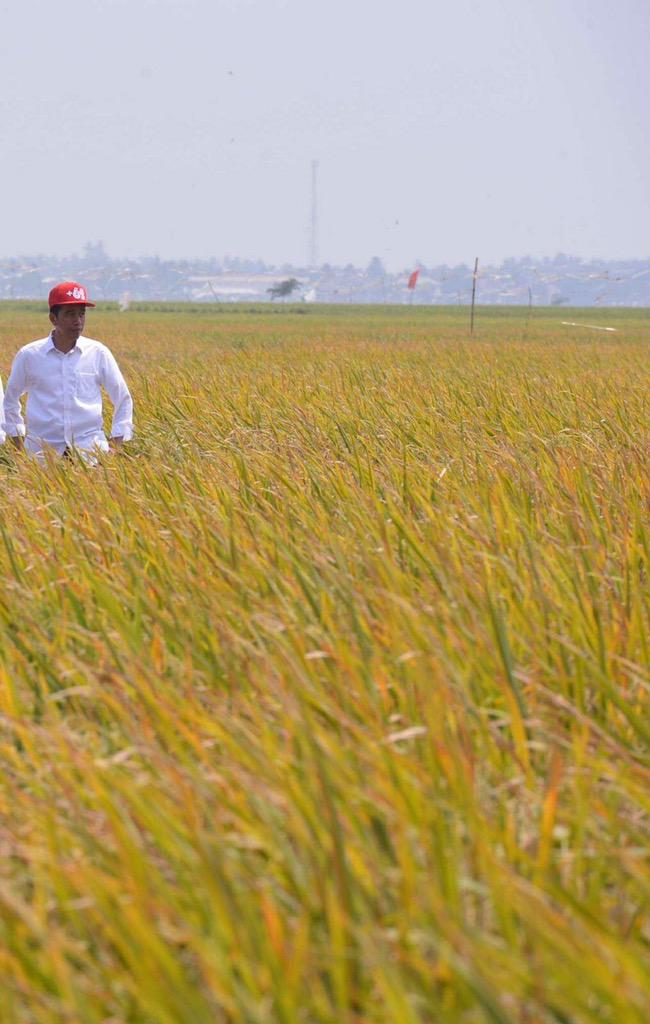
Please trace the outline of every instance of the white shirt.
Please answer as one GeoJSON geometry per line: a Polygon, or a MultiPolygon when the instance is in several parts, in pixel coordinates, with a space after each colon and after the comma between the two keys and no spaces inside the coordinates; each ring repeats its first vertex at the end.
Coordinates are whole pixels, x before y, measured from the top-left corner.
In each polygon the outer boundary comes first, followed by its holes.
{"type": "Polygon", "coordinates": [[[133,435],[132,419],[133,409],[131,396],[114,357],[106,346],[95,340],[81,336],[69,352],[63,353],[55,347],[51,335],[21,347],[15,357],[4,396],[4,429],[9,436],[25,436],[25,446],[29,451],[37,452],[48,446],[62,454],[67,447],[107,450],[108,444],[103,430],[101,386],[106,389],[114,408],[111,435],[128,441],[133,435]],[[21,412],[20,397],[27,392],[26,415],[27,429],[21,412]]]}
{"type": "MultiPolygon", "coordinates": [[[[3,424],[4,423],[0,422],[0,444],[4,443],[6,436],[5,432],[3,428],[3,424]]],[[[3,401],[3,390],[2,381],[0,378],[0,403],[4,402],[3,401]]]]}

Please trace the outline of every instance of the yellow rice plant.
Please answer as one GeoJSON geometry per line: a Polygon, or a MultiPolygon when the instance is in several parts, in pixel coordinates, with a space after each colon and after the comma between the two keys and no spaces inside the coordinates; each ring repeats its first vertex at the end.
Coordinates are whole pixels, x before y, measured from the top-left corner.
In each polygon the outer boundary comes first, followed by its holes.
{"type": "MultiPolygon", "coordinates": [[[[470,341],[463,311],[416,309],[156,310],[135,307],[127,313],[96,312],[88,332],[110,344],[133,388],[138,434],[123,456],[106,457],[97,468],[59,461],[43,469],[7,448],[0,456],[0,968],[2,1024],[624,1024],[650,1020],[649,821],[650,508],[650,321],[644,312],[607,311],[618,334],[600,335],[561,326],[559,315],[483,310],[470,341]]],[[[0,364],[5,380],[14,349],[43,332],[42,316],[10,305],[0,316],[0,364]]]]}

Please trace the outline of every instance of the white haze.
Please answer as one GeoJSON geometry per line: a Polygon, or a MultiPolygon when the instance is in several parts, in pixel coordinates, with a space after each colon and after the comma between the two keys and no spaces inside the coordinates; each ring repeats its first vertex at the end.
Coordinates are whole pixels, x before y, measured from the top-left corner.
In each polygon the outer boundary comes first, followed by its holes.
{"type": "Polygon", "coordinates": [[[428,264],[499,260],[508,255],[552,255],[561,250],[584,257],[649,257],[650,244],[648,96],[650,92],[650,6],[646,0],[622,0],[615,6],[602,0],[411,0],[407,5],[376,0],[73,0],[65,5],[26,0],[4,12],[0,57],[2,255],[78,252],[87,240],[102,240],[111,255],[259,257],[274,263],[304,263],[309,252],[310,162],[319,159],[319,260],[363,265],[376,254],[393,270],[421,260],[428,264]]]}

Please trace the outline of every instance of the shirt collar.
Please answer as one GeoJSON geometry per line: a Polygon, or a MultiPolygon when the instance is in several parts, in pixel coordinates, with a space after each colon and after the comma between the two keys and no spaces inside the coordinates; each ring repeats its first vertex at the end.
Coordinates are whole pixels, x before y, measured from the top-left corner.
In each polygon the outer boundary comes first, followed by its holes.
{"type": "MultiPolygon", "coordinates": [[[[54,330],[52,330],[47,340],[47,343],[45,347],[45,352],[48,352],[52,350],[58,351],[53,341],[54,330]]],[[[81,335],[77,340],[77,341],[74,347],[71,351],[77,350],[82,351],[86,348],[87,340],[81,335]]]]}

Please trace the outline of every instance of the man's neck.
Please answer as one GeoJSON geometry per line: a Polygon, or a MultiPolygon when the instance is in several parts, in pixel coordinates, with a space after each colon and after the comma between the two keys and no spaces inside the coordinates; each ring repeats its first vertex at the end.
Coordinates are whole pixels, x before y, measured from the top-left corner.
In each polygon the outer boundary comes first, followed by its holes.
{"type": "Polygon", "coordinates": [[[65,338],[61,334],[56,328],[52,333],[52,340],[56,349],[64,353],[71,351],[75,347],[77,339],[65,338]]]}

